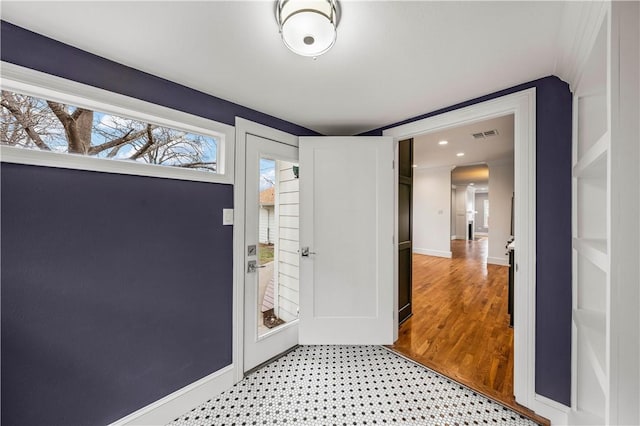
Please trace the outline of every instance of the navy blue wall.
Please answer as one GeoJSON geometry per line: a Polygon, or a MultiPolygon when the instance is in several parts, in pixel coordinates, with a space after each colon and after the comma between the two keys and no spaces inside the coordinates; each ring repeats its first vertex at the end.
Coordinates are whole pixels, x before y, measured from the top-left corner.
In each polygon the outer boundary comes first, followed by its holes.
{"type": "Polygon", "coordinates": [[[530,88],[536,88],[536,112],[537,162],[536,195],[537,199],[536,242],[536,290],[536,393],[570,406],[571,382],[571,174],[571,163],[572,95],[567,84],[556,77],[550,76],[455,105],[367,132],[362,135],[381,135],[385,129],[437,115],[530,88]]]}
{"type": "MultiPolygon", "coordinates": [[[[232,186],[7,164],[2,163],[2,342],[2,423],[80,425],[109,423],[231,363],[232,227],[222,227],[221,210],[232,207],[232,186]]],[[[232,125],[237,115],[296,135],[316,135],[310,130],[105,59],[2,21],[0,25],[1,60],[232,125]]]]}
{"type": "Polygon", "coordinates": [[[222,226],[222,209],[233,206],[233,186],[2,163],[1,174],[1,245],[2,423],[6,425],[105,425],[232,363],[232,226],[222,226]]]}

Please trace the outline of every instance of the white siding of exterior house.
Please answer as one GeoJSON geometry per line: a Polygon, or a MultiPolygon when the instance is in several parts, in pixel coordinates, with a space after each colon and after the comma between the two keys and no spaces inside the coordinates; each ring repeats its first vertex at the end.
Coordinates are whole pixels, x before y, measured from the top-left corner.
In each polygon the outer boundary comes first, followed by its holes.
{"type": "Polygon", "coordinates": [[[276,224],[274,210],[274,206],[261,206],[259,213],[260,214],[259,221],[259,242],[265,244],[275,244],[275,228],[276,224]]]}
{"type": "Polygon", "coordinates": [[[298,283],[299,271],[299,181],[294,177],[291,163],[277,161],[276,166],[276,173],[277,187],[275,204],[278,229],[277,256],[276,272],[278,276],[277,313],[278,317],[287,322],[297,319],[298,315],[299,289],[298,283]]]}

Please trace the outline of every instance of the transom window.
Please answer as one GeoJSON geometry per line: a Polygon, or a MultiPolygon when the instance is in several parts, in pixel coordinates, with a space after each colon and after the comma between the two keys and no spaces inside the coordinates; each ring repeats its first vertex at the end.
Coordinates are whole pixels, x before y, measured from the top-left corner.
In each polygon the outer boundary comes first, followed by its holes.
{"type": "MultiPolygon", "coordinates": [[[[234,184],[235,126],[179,110],[3,62],[0,86],[0,161],[4,162],[52,167],[216,183],[234,184]]],[[[187,110],[202,106],[185,104],[180,106],[187,110]]]]}
{"type": "Polygon", "coordinates": [[[5,90],[1,90],[0,143],[4,145],[28,149],[81,155],[105,159],[128,160],[144,163],[218,173],[218,137],[195,133],[99,111],[5,90]]]}

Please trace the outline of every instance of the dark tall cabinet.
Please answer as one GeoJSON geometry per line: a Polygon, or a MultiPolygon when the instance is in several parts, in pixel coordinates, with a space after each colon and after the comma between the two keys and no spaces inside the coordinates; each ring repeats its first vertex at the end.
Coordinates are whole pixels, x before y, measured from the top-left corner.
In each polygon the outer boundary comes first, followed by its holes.
{"type": "Polygon", "coordinates": [[[399,158],[398,171],[399,177],[398,200],[398,256],[399,278],[398,280],[399,324],[408,319],[412,314],[412,202],[413,164],[413,139],[408,139],[399,142],[399,158]]]}

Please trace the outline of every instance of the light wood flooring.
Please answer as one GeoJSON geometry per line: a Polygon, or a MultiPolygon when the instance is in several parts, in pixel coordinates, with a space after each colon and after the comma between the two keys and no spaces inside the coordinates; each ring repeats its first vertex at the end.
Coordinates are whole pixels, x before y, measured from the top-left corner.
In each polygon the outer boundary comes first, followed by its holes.
{"type": "Polygon", "coordinates": [[[398,341],[391,348],[395,351],[527,415],[534,414],[515,403],[513,393],[513,329],[509,327],[509,317],[507,312],[508,294],[508,266],[486,265],[488,242],[486,238],[477,241],[454,240],[451,244],[452,259],[413,254],[413,316],[400,326],[398,341]]]}

